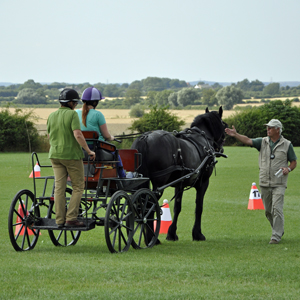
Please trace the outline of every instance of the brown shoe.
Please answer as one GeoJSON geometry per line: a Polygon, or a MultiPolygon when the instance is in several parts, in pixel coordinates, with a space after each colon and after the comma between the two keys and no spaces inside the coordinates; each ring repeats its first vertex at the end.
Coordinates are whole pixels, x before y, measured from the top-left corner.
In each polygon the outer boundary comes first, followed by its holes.
{"type": "Polygon", "coordinates": [[[83,222],[76,220],[72,221],[66,221],[64,225],[66,226],[64,227],[85,227],[85,224],[83,222]]]}
{"type": "Polygon", "coordinates": [[[270,244],[277,244],[280,242],[274,239],[271,239],[269,243],[270,244]]]}

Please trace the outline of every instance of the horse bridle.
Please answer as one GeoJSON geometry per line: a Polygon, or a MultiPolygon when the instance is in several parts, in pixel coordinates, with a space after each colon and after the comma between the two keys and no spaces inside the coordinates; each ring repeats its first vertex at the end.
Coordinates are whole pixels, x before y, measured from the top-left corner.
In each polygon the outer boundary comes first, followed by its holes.
{"type": "MultiPolygon", "coordinates": [[[[217,141],[216,141],[212,138],[209,139],[212,140],[214,147],[214,149],[218,152],[220,152],[221,148],[225,141],[225,134],[223,131],[217,141]],[[224,135],[224,139],[223,137],[224,135]]],[[[220,118],[221,123],[224,129],[228,127],[228,125],[220,118]]],[[[211,115],[215,116],[219,121],[219,118],[213,114],[211,115]]],[[[213,121],[212,124],[214,124],[213,121]]]]}

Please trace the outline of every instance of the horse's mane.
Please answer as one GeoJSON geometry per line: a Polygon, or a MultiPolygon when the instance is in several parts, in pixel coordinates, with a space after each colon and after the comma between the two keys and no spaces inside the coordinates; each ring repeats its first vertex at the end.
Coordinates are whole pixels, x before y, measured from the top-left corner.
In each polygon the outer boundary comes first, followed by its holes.
{"type": "Polygon", "coordinates": [[[193,121],[190,127],[197,127],[203,130],[204,130],[204,127],[208,130],[213,137],[216,137],[220,135],[220,128],[217,123],[222,124],[222,122],[219,113],[215,111],[213,111],[200,115],[196,116],[193,121]]]}
{"type": "Polygon", "coordinates": [[[212,122],[212,120],[216,118],[220,120],[220,118],[218,112],[214,111],[212,111],[210,112],[196,116],[193,121],[191,125],[191,127],[197,126],[196,127],[200,126],[203,122],[206,124],[212,122]]]}
{"type": "Polygon", "coordinates": [[[197,127],[203,124],[203,123],[207,123],[208,118],[207,114],[208,116],[207,112],[206,114],[199,115],[194,118],[193,122],[192,122],[190,127],[192,128],[193,127],[197,127]]]}

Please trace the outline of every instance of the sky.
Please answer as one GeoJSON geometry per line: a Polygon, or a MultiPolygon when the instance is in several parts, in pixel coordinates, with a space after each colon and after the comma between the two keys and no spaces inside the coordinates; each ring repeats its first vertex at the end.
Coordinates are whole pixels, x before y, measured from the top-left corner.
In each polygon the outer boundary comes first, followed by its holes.
{"type": "Polygon", "coordinates": [[[0,26],[1,30],[0,49],[0,82],[22,83],[30,79],[42,83],[62,82],[71,83],[129,83],[149,77],[169,78],[190,81],[236,82],[246,78],[251,81],[256,79],[265,82],[300,81],[300,13],[300,0],[183,0],[55,0],[0,0],[0,26]]]}

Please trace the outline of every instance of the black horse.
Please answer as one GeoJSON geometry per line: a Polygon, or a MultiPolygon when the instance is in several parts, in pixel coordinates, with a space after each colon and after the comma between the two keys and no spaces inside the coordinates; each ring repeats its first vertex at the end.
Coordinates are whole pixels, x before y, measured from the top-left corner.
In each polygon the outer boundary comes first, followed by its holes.
{"type": "Polygon", "coordinates": [[[227,124],[222,121],[222,117],[223,111],[221,106],[219,112],[206,110],[205,114],[197,116],[192,123],[191,127],[181,132],[172,133],[161,130],[145,133],[134,141],[132,148],[137,149],[142,155],[142,164],[139,171],[145,177],[149,177],[153,186],[153,190],[160,198],[165,187],[170,186],[175,187],[175,193],[174,216],[173,221],[168,231],[167,240],[177,241],[178,237],[176,233],[178,216],[181,210],[183,192],[186,187],[194,187],[197,192],[196,200],[195,221],[192,233],[193,241],[206,240],[201,230],[201,217],[203,209],[203,199],[209,184],[209,180],[216,162],[215,158],[217,153],[223,153],[223,145],[225,138],[225,129],[227,124]]]}

